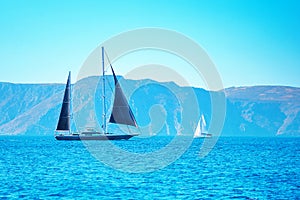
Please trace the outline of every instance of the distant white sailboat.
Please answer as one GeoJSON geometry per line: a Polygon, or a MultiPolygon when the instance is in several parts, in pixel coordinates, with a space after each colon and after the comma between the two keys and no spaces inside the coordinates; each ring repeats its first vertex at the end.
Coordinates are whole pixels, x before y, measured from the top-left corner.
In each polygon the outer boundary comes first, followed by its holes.
{"type": "Polygon", "coordinates": [[[212,134],[207,133],[206,126],[206,122],[203,114],[202,114],[198,122],[197,128],[196,129],[194,133],[194,138],[208,138],[212,137],[212,134]]]}

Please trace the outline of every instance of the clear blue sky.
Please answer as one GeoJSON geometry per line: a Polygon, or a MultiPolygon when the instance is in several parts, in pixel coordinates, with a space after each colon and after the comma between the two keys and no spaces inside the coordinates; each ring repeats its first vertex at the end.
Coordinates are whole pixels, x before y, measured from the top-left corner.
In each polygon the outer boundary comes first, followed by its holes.
{"type": "Polygon", "coordinates": [[[0,82],[31,83],[65,82],[68,70],[76,74],[89,53],[102,42],[119,33],[134,29],[146,27],[156,27],[169,29],[177,31],[191,38],[204,48],[214,62],[221,76],[225,87],[248,85],[286,85],[300,87],[300,1],[252,0],[233,0],[203,1],[199,0],[191,1],[178,0],[142,1],[125,0],[113,1],[31,0],[0,0],[0,82]]]}

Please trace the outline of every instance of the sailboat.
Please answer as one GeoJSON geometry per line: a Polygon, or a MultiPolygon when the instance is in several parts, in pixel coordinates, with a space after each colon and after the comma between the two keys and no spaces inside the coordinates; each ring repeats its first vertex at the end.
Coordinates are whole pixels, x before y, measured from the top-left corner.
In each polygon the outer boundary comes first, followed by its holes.
{"type": "MultiPolygon", "coordinates": [[[[107,131],[107,121],[106,117],[107,115],[106,111],[105,96],[105,81],[104,58],[104,47],[102,47],[102,67],[103,75],[102,73],[103,87],[103,117],[102,132],[97,132],[92,129],[82,132],[72,132],[71,129],[70,123],[72,111],[71,110],[71,72],[69,72],[67,83],[65,89],[61,110],[59,118],[57,125],[55,138],[58,140],[127,140],[140,134],[136,133],[127,133],[119,134],[111,133],[107,131]]],[[[110,63],[110,67],[113,75],[115,88],[114,95],[114,100],[111,115],[110,113],[109,123],[121,124],[131,126],[138,127],[136,120],[125,96],[122,90],[111,64],[110,63]]]]}
{"type": "Polygon", "coordinates": [[[194,138],[208,138],[212,137],[212,134],[207,133],[206,128],[206,122],[203,114],[202,114],[198,122],[197,128],[196,129],[194,133],[194,138]]]}

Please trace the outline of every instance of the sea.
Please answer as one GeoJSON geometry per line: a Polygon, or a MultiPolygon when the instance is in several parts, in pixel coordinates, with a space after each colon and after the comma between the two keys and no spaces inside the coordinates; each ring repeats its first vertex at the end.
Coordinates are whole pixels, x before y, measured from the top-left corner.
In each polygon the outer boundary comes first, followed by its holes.
{"type": "Polygon", "coordinates": [[[183,137],[176,137],[177,143],[173,137],[154,136],[147,138],[134,137],[126,141],[92,141],[88,142],[76,141],[57,141],[51,136],[0,136],[0,199],[137,199],[287,199],[300,199],[300,138],[271,137],[267,138],[241,137],[219,137],[215,144],[206,149],[204,154],[200,154],[204,145],[209,139],[201,139],[187,140],[183,137]]]}

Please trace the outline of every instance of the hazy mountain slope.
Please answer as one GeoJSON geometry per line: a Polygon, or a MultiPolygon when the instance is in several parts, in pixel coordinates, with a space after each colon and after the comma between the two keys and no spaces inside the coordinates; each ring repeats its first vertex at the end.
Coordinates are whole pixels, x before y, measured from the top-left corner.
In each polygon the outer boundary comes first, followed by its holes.
{"type": "MultiPolygon", "coordinates": [[[[150,80],[141,80],[137,81],[129,80],[122,80],[121,83],[124,89],[125,95],[130,97],[129,102],[140,126],[141,133],[146,135],[157,134],[169,135],[178,134],[192,134],[200,114],[198,112],[204,113],[207,123],[210,124],[211,111],[210,92],[198,88],[180,87],[173,83],[160,83],[150,80]],[[195,99],[199,101],[195,104],[195,99]]],[[[244,87],[230,88],[226,89],[227,103],[226,117],[222,135],[245,136],[273,136],[277,135],[292,136],[300,136],[300,88],[287,87],[281,86],[256,86],[254,87],[244,87]]],[[[22,84],[0,83],[0,93],[1,97],[0,104],[0,134],[30,134],[37,135],[53,134],[56,127],[63,95],[64,84],[22,84]]],[[[77,83],[73,88],[73,107],[74,113],[73,117],[76,122],[77,129],[81,130],[88,126],[94,126],[99,130],[102,122],[102,82],[96,77],[91,77],[77,83]]],[[[111,92],[111,88],[113,81],[110,76],[109,84],[107,84],[106,92],[108,95],[106,104],[109,109],[112,101],[111,92]]]]}
{"type": "Polygon", "coordinates": [[[234,126],[228,125],[229,121],[235,118],[228,119],[226,125],[227,130],[234,127],[238,127],[241,134],[250,132],[254,135],[300,135],[300,126],[299,122],[300,120],[299,116],[300,112],[300,88],[280,86],[255,86],[251,87],[246,87],[230,88],[226,89],[226,95],[230,104],[227,110],[236,112],[232,115],[227,115],[229,116],[236,117],[239,123],[234,126]]]}
{"type": "MultiPolygon", "coordinates": [[[[54,84],[22,84],[0,83],[0,93],[1,97],[0,106],[0,132],[3,133],[15,134],[26,133],[31,126],[35,126],[39,127],[44,126],[49,127],[47,125],[43,125],[38,123],[41,117],[45,116],[52,109],[60,103],[62,94],[64,89],[64,85],[54,84]]],[[[52,120],[56,117],[55,115],[51,116],[52,120]]]]}

